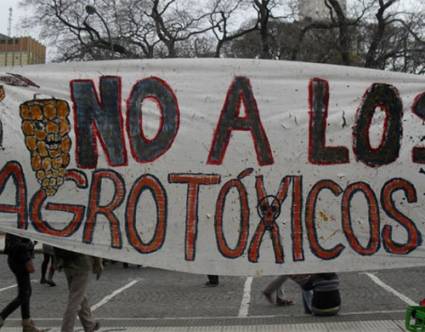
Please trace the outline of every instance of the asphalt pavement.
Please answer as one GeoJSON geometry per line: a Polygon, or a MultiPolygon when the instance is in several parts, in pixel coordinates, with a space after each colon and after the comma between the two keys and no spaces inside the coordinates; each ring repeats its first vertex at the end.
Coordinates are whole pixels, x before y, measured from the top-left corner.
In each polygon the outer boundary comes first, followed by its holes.
{"type": "MultiPolygon", "coordinates": [[[[206,276],[175,272],[143,267],[130,266],[127,270],[121,263],[107,265],[100,280],[90,280],[89,298],[96,317],[102,324],[101,332],[126,331],[156,332],[173,331],[257,331],[395,331],[404,331],[404,316],[407,306],[415,303],[425,297],[423,285],[424,268],[385,271],[366,273],[340,273],[343,306],[339,316],[324,318],[307,315],[303,313],[300,290],[294,282],[288,281],[286,285],[287,296],[295,301],[295,305],[284,307],[271,306],[264,298],[261,291],[272,277],[220,277],[220,286],[213,288],[205,287],[206,276]]],[[[59,328],[67,297],[66,283],[63,272],[55,274],[56,288],[39,284],[42,255],[37,253],[35,263],[38,268],[32,279],[33,292],[32,299],[32,317],[40,327],[52,328],[52,332],[59,328]]],[[[8,268],[5,255],[0,255],[0,308],[4,307],[16,294],[16,286],[14,278],[8,268]]],[[[1,332],[20,331],[19,312],[15,312],[7,321],[1,332]]]]}

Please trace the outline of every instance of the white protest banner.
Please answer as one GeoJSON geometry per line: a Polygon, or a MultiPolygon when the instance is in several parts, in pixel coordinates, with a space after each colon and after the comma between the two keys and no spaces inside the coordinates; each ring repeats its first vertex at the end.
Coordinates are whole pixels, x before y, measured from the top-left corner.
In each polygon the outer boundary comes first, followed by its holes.
{"type": "Polygon", "coordinates": [[[279,61],[190,59],[93,62],[0,68],[0,118],[2,125],[0,176],[0,231],[17,234],[57,246],[102,257],[179,271],[226,275],[260,275],[397,268],[425,265],[423,234],[425,230],[425,142],[425,77],[356,68],[279,61]]]}

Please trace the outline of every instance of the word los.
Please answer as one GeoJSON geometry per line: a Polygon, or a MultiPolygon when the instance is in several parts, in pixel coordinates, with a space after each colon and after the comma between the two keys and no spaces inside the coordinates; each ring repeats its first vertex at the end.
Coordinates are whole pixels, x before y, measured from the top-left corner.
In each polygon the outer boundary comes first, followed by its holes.
{"type": "MultiPolygon", "coordinates": [[[[92,80],[74,80],[70,82],[75,115],[76,151],[76,162],[79,168],[96,168],[98,157],[96,138],[100,141],[110,167],[125,166],[129,163],[125,144],[122,113],[121,108],[121,77],[103,75],[100,79],[100,100],[92,80]]],[[[126,129],[133,158],[140,163],[153,162],[171,148],[179,129],[180,113],[176,96],[170,86],[164,81],[154,76],[135,83],[127,100],[126,129]],[[157,104],[160,112],[160,124],[155,137],[150,139],[143,133],[141,105],[145,99],[150,99],[157,104]]],[[[371,167],[377,167],[390,164],[398,159],[401,147],[403,110],[402,101],[396,88],[392,85],[375,83],[367,90],[358,109],[353,130],[353,149],[356,159],[371,167]],[[379,109],[385,112],[385,122],[381,141],[378,147],[371,147],[369,131],[375,112],[379,109]]],[[[236,77],[230,86],[211,143],[207,163],[213,165],[221,165],[233,131],[246,131],[250,132],[255,148],[258,164],[262,166],[275,164],[268,137],[262,123],[254,94],[249,79],[245,77],[236,77]],[[241,116],[240,108],[244,105],[245,115],[241,116]]],[[[311,164],[325,165],[350,163],[349,150],[342,146],[326,146],[326,129],[329,100],[329,85],[327,81],[315,77],[310,82],[308,91],[309,105],[309,137],[308,158],[311,164]]],[[[416,98],[412,112],[425,121],[425,92],[416,98]]],[[[425,147],[414,147],[412,153],[413,163],[425,163],[425,147]]]]}
{"type": "MultiPolygon", "coordinates": [[[[249,261],[253,263],[258,262],[261,248],[265,234],[270,234],[276,264],[284,264],[285,256],[281,240],[283,229],[279,226],[277,218],[282,204],[290,197],[292,256],[293,261],[304,261],[304,231],[313,255],[324,260],[336,259],[347,247],[340,242],[332,248],[325,248],[321,243],[318,234],[318,222],[316,218],[316,206],[321,192],[325,190],[340,198],[341,220],[341,228],[349,246],[358,254],[367,256],[374,255],[383,243],[384,250],[391,254],[406,255],[422,244],[422,236],[414,222],[397,209],[392,195],[399,190],[404,194],[408,203],[417,203],[417,192],[413,184],[404,179],[398,178],[391,179],[383,185],[380,195],[381,210],[407,232],[407,242],[397,243],[393,238],[393,227],[389,225],[381,227],[379,203],[375,193],[366,182],[358,182],[350,184],[344,189],[333,180],[321,180],[314,184],[307,195],[303,206],[303,195],[302,176],[287,176],[283,178],[275,195],[269,195],[265,189],[263,175],[256,176],[255,191],[258,203],[256,207],[260,217],[258,223],[251,230],[250,211],[254,208],[249,204],[247,187],[243,184],[243,179],[252,173],[252,169],[246,169],[236,178],[226,182],[221,186],[215,202],[214,227],[218,250],[223,257],[231,259],[240,257],[246,253],[249,261]],[[363,195],[367,203],[369,234],[368,245],[362,245],[355,233],[351,219],[351,201],[357,193],[363,195]],[[237,191],[239,198],[237,203],[240,209],[239,236],[235,245],[230,246],[224,230],[224,216],[225,205],[231,203],[227,198],[230,191],[237,191]]],[[[124,229],[129,244],[141,254],[149,254],[159,251],[166,240],[168,217],[168,194],[164,186],[154,175],[144,174],[134,181],[131,188],[127,188],[122,176],[114,170],[102,169],[93,171],[90,183],[84,173],[78,170],[68,170],[65,176],[65,181],[72,181],[79,190],[88,190],[87,205],[46,202],[47,196],[43,190],[36,191],[28,204],[25,177],[20,164],[10,160],[0,172],[0,193],[11,179],[16,188],[16,204],[0,204],[0,213],[17,213],[18,228],[24,229],[28,227],[28,215],[34,228],[41,233],[59,237],[70,237],[83,226],[82,239],[83,243],[92,243],[98,216],[102,216],[109,221],[112,248],[119,249],[123,247],[123,242],[121,230],[124,229]],[[136,219],[136,213],[144,191],[150,193],[156,205],[156,226],[151,241],[144,242],[139,235],[143,233],[143,225],[136,219]],[[43,218],[41,213],[44,205],[46,210],[57,211],[72,215],[72,219],[59,230],[43,218]],[[112,199],[106,204],[101,205],[102,183],[106,180],[113,183],[112,199]],[[119,218],[116,211],[122,204],[125,208],[123,217],[119,218]]],[[[183,185],[187,186],[185,229],[185,259],[192,262],[195,258],[198,229],[198,221],[199,191],[201,187],[219,185],[222,179],[220,175],[212,174],[191,174],[173,173],[168,175],[168,185],[183,185]]]]}

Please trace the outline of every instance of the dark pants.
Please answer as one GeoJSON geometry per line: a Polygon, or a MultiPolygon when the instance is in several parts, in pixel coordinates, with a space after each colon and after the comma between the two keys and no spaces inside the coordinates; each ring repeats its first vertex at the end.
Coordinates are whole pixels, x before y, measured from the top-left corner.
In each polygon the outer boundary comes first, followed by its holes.
{"type": "Polygon", "coordinates": [[[30,319],[30,298],[32,290],[31,289],[30,274],[26,270],[25,265],[21,264],[14,263],[12,259],[8,258],[8,263],[11,270],[14,274],[17,282],[18,288],[18,293],[17,297],[6,306],[0,314],[0,317],[4,320],[19,307],[21,307],[21,313],[22,319],[30,319]]]}
{"type": "Polygon", "coordinates": [[[208,279],[211,284],[217,284],[219,283],[219,279],[218,275],[207,275],[208,279]]]}
{"type": "Polygon", "coordinates": [[[45,280],[48,267],[50,261],[50,267],[48,276],[47,280],[52,280],[52,278],[54,274],[54,258],[52,255],[44,253],[43,257],[43,261],[41,267],[41,280],[45,280]]]}

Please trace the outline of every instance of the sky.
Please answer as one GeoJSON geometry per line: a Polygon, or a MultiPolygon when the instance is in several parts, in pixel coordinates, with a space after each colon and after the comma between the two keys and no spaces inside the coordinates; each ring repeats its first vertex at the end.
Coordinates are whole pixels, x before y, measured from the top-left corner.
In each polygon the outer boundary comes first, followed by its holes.
{"type": "MultiPolygon", "coordinates": [[[[31,13],[26,13],[24,9],[18,6],[19,0],[0,0],[0,33],[7,34],[9,10],[11,6],[13,10],[12,36],[21,36],[28,35],[37,38],[38,32],[29,30],[26,31],[19,27],[19,22],[25,15],[29,15],[31,13]]],[[[411,9],[416,7],[415,5],[419,4],[424,0],[400,0],[399,6],[409,8],[411,9]]],[[[348,0],[349,3],[355,0],[348,0]]]]}
{"type": "Polygon", "coordinates": [[[0,33],[6,35],[7,35],[8,24],[9,10],[10,6],[13,10],[12,34],[14,36],[29,35],[33,37],[37,37],[37,34],[30,31],[24,31],[19,28],[19,22],[26,13],[24,9],[18,7],[19,0],[0,0],[0,33]]]}

